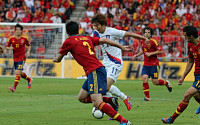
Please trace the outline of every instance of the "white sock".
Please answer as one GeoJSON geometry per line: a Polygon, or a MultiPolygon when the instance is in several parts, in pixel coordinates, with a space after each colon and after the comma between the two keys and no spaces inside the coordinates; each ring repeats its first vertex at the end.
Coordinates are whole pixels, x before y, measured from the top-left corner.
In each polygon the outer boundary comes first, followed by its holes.
{"type": "Polygon", "coordinates": [[[110,92],[106,92],[105,98],[106,97],[112,97],[112,94],[110,92]]]}
{"type": "Polygon", "coordinates": [[[125,100],[127,97],[124,93],[119,90],[116,86],[112,85],[111,86],[109,90],[110,93],[117,96],[118,97],[119,97],[123,100],[125,100]]]}

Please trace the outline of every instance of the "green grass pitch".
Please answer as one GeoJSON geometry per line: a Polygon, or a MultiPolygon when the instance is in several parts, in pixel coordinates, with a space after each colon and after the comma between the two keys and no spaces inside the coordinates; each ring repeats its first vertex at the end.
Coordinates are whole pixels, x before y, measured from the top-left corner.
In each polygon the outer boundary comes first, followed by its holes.
{"type": "MultiPolygon", "coordinates": [[[[29,91],[27,88],[27,83],[25,80],[21,79],[16,91],[14,94],[8,90],[9,85],[13,87],[14,77],[8,78],[0,77],[0,125],[120,125],[116,120],[108,121],[109,116],[104,116],[104,118],[99,120],[94,118],[91,113],[93,107],[92,104],[85,104],[81,103],[77,100],[77,96],[81,87],[85,80],[67,79],[41,78],[34,78],[31,89],[29,91]]],[[[151,81],[149,81],[150,87],[150,94],[152,101],[148,102],[143,101],[144,96],[142,88],[142,81],[136,80],[119,80],[114,84],[120,89],[131,97],[131,99],[133,106],[130,112],[127,110],[122,100],[119,98],[120,109],[119,107],[119,112],[122,116],[131,121],[135,125],[162,125],[161,118],[164,117],[168,117],[172,115],[183,98],[183,96],[186,91],[192,84],[192,82],[184,82],[182,86],[178,86],[176,81],[171,81],[173,88],[172,94],[171,92],[170,94],[165,86],[157,86],[153,85],[151,81]]],[[[199,115],[195,115],[195,111],[199,104],[192,98],[188,107],[175,121],[174,125],[200,125],[200,120],[199,115]]]]}

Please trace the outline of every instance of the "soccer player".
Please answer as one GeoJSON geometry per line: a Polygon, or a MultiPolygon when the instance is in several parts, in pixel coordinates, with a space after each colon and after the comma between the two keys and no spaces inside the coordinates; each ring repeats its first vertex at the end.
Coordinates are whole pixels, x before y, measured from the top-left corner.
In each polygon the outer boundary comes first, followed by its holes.
{"type": "Polygon", "coordinates": [[[53,62],[60,62],[64,56],[65,55],[69,52],[71,52],[71,53],[75,59],[83,68],[86,74],[87,78],[87,79],[84,83],[79,93],[78,98],[80,102],[85,103],[93,103],[93,106],[97,108],[111,117],[121,123],[121,125],[130,125],[131,123],[114,110],[111,106],[106,103],[108,103],[112,105],[115,105],[117,109],[118,108],[116,103],[117,103],[114,97],[102,97],[102,93],[104,95],[106,94],[107,86],[106,71],[104,67],[101,63],[97,58],[93,47],[99,44],[106,44],[104,43],[118,47],[123,50],[131,50],[133,49],[129,46],[123,46],[118,43],[115,42],[108,39],[102,38],[96,38],[94,37],[77,35],[79,30],[79,25],[75,22],[72,21],[66,24],[66,30],[69,37],[70,38],[66,39],[59,51],[59,52],[58,56],[53,59],[53,62]]]}
{"type": "MultiPolygon", "coordinates": [[[[107,73],[107,90],[110,94],[111,92],[110,97],[112,93],[113,94],[121,98],[124,102],[129,112],[131,109],[132,105],[130,99],[130,97],[126,95],[122,92],[115,86],[112,84],[116,83],[118,77],[122,71],[123,66],[122,53],[120,49],[116,47],[108,45],[109,44],[102,44],[101,47],[103,55],[103,65],[105,66],[107,73]]],[[[94,16],[91,21],[95,30],[94,31],[92,35],[92,36],[100,38],[105,38],[110,39],[118,43],[119,43],[119,39],[121,39],[124,37],[128,36],[140,39],[147,40],[149,40],[144,37],[133,33],[130,33],[122,30],[118,30],[114,28],[109,27],[105,26],[107,25],[107,20],[105,15],[101,14],[98,14],[94,16]]]]}
{"type": "Polygon", "coordinates": [[[19,24],[16,24],[15,27],[15,36],[10,37],[9,40],[6,45],[6,49],[11,50],[13,50],[13,52],[14,65],[16,72],[16,76],[15,80],[14,85],[13,87],[9,87],[10,90],[14,93],[18,84],[20,80],[20,77],[27,80],[28,82],[28,89],[32,88],[31,87],[32,78],[29,78],[23,71],[22,73],[23,67],[24,63],[25,65],[26,58],[25,54],[26,48],[27,45],[28,47],[28,49],[26,55],[28,56],[30,55],[30,51],[31,47],[29,42],[28,39],[22,36],[23,26],[19,24]]]}
{"type": "Polygon", "coordinates": [[[159,61],[157,57],[157,55],[162,53],[162,51],[158,48],[158,44],[156,40],[154,39],[152,39],[153,29],[149,27],[145,27],[143,30],[144,34],[145,37],[151,40],[149,41],[141,41],[141,44],[142,48],[138,54],[134,55],[133,59],[134,58],[135,58],[143,54],[144,54],[144,62],[142,70],[143,88],[143,89],[145,96],[144,101],[150,101],[149,88],[148,82],[148,78],[151,77],[154,85],[165,85],[168,89],[170,93],[172,91],[172,87],[169,81],[165,81],[161,79],[158,80],[159,65],[159,61]]]}
{"type": "Polygon", "coordinates": [[[178,85],[182,85],[182,82],[183,84],[185,78],[187,75],[191,70],[194,64],[195,64],[195,72],[194,70],[195,81],[194,81],[192,86],[188,89],[184,95],[182,102],[179,104],[176,110],[173,115],[168,118],[162,118],[162,121],[167,124],[169,124],[173,123],[178,116],[186,109],[189,103],[189,100],[193,97],[194,97],[196,101],[200,104],[200,42],[198,38],[198,31],[195,27],[191,26],[187,26],[183,28],[184,35],[186,40],[188,43],[188,48],[189,54],[188,61],[186,66],[185,71],[183,75],[178,81],[178,85]]]}

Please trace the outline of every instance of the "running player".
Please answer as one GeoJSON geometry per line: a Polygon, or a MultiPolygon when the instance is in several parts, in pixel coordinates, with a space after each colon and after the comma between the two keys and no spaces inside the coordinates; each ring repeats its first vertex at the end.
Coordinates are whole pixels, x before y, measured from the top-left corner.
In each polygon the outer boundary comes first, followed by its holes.
{"type": "Polygon", "coordinates": [[[32,88],[31,87],[32,78],[29,78],[23,71],[22,73],[24,62],[25,64],[26,58],[25,54],[26,48],[27,45],[28,47],[28,49],[26,55],[28,56],[30,55],[30,51],[31,47],[29,42],[28,39],[22,36],[23,26],[19,24],[16,24],[15,27],[15,36],[12,36],[9,40],[6,45],[6,49],[13,50],[14,67],[15,67],[16,72],[16,76],[15,80],[14,85],[13,87],[9,87],[9,89],[13,92],[15,92],[17,86],[20,80],[20,77],[22,77],[22,78],[27,80],[28,82],[28,89],[32,88]]]}
{"type": "MultiPolygon", "coordinates": [[[[130,97],[126,95],[122,92],[115,86],[114,87],[113,83],[116,83],[117,79],[121,72],[123,67],[122,52],[119,48],[112,46],[111,46],[107,44],[102,44],[101,47],[103,55],[103,65],[105,66],[107,73],[107,91],[121,98],[124,102],[129,112],[131,109],[132,105],[130,99],[130,97]]],[[[106,27],[107,23],[107,20],[105,15],[101,14],[98,14],[94,16],[91,21],[95,30],[92,35],[92,36],[100,38],[105,38],[110,39],[118,43],[119,43],[119,39],[121,39],[124,37],[128,36],[144,40],[149,40],[144,37],[143,36],[128,32],[122,30],[118,30],[114,28],[108,27],[106,27]]]]}
{"type": "Polygon", "coordinates": [[[123,50],[132,50],[131,47],[127,46],[126,47],[121,45],[120,44],[105,38],[96,38],[94,37],[77,35],[79,30],[78,25],[76,22],[70,21],[72,22],[67,23],[66,26],[66,30],[69,37],[69,38],[65,40],[65,41],[60,49],[58,56],[53,59],[53,62],[60,62],[64,56],[65,55],[69,52],[73,55],[74,59],[82,66],[87,76],[87,80],[84,83],[79,93],[79,94],[78,98],[80,102],[85,103],[93,103],[93,106],[97,108],[111,117],[116,120],[120,122],[121,125],[130,125],[131,123],[120,115],[120,114],[115,111],[118,106],[116,103],[115,97],[103,97],[101,96],[106,94],[107,86],[106,71],[104,67],[101,63],[97,58],[93,47],[99,44],[106,44],[104,43],[118,47],[123,50]],[[107,103],[111,104],[111,105],[110,107],[107,103]],[[116,105],[112,107],[114,108],[111,107],[112,105],[116,105]]]}
{"type": "Polygon", "coordinates": [[[185,38],[188,43],[188,50],[189,52],[188,63],[187,63],[185,71],[183,75],[178,81],[178,85],[182,85],[182,82],[183,84],[185,78],[187,75],[191,70],[194,64],[195,64],[195,70],[194,72],[195,80],[193,83],[192,87],[190,87],[184,95],[184,97],[182,101],[178,106],[176,110],[173,115],[168,118],[162,118],[162,120],[165,124],[169,124],[173,123],[178,116],[186,109],[189,103],[189,100],[193,97],[194,97],[196,101],[200,104],[200,42],[198,38],[198,32],[197,28],[196,28],[192,26],[185,26],[183,30],[185,38]]]}
{"type": "Polygon", "coordinates": [[[152,39],[153,29],[149,27],[147,27],[143,29],[144,35],[147,38],[151,40],[149,41],[141,41],[142,50],[137,54],[133,56],[135,57],[132,58],[135,58],[143,54],[144,54],[144,64],[142,70],[143,88],[143,89],[145,96],[144,101],[150,101],[149,88],[148,82],[148,78],[151,77],[154,85],[165,85],[168,89],[170,93],[172,91],[172,87],[169,81],[165,81],[161,79],[158,80],[159,70],[159,61],[157,57],[157,55],[162,53],[162,51],[158,48],[158,44],[156,40],[154,39],[152,39]]]}

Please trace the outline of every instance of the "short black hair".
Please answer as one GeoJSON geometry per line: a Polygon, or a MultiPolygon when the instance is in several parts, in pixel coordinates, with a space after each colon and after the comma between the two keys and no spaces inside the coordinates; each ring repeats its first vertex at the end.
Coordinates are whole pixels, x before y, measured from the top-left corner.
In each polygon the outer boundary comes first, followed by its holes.
{"type": "Polygon", "coordinates": [[[186,34],[188,37],[193,36],[194,38],[198,38],[198,31],[196,27],[192,26],[186,26],[183,28],[183,32],[186,32],[186,34]]]}
{"type": "Polygon", "coordinates": [[[153,35],[153,29],[149,27],[145,27],[143,30],[143,35],[145,32],[145,30],[150,30],[151,36],[153,35]]]}
{"type": "Polygon", "coordinates": [[[79,33],[79,27],[78,23],[74,22],[75,21],[71,21],[67,23],[66,26],[66,32],[70,35],[75,35],[79,33]]]}
{"type": "Polygon", "coordinates": [[[100,14],[95,15],[91,20],[92,23],[99,23],[99,24],[107,26],[107,20],[106,16],[100,13],[100,14]]]}
{"type": "Polygon", "coordinates": [[[23,30],[23,26],[18,23],[15,25],[15,31],[16,29],[16,28],[20,28],[22,32],[23,30]]]}

